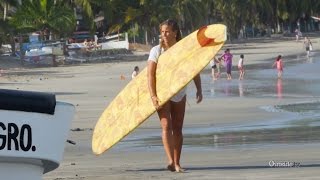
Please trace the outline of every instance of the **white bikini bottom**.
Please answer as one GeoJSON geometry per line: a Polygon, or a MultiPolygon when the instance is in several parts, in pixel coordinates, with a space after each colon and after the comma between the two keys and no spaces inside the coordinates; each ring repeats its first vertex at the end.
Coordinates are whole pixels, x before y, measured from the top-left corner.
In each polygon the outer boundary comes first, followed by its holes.
{"type": "Polygon", "coordinates": [[[180,90],[177,94],[170,99],[170,101],[176,102],[180,102],[184,97],[186,94],[187,87],[184,87],[184,88],[180,90]]]}

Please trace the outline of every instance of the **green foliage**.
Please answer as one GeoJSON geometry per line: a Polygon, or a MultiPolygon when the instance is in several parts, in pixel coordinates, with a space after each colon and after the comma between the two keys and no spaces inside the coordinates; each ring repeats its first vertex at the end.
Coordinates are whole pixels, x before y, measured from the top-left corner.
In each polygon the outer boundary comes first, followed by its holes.
{"type": "Polygon", "coordinates": [[[185,35],[204,25],[211,23],[223,23],[227,25],[230,36],[235,38],[244,27],[258,28],[264,28],[268,27],[275,29],[282,23],[293,24],[300,18],[306,23],[310,22],[309,15],[314,15],[319,16],[320,0],[22,0],[22,5],[17,5],[17,0],[0,0],[0,16],[5,17],[5,13],[9,6],[14,6],[18,9],[15,14],[8,15],[9,23],[12,30],[22,33],[41,30],[46,27],[59,36],[66,36],[75,30],[75,26],[74,7],[81,7],[83,10],[83,16],[88,28],[94,31],[95,27],[94,19],[96,15],[104,16],[104,32],[109,33],[128,31],[129,37],[133,37],[148,34],[149,38],[157,38],[158,33],[158,25],[163,21],[169,18],[176,19],[181,27],[182,33],[185,35]]]}
{"type": "Polygon", "coordinates": [[[29,0],[24,0],[21,5],[17,7],[17,10],[15,14],[10,20],[10,24],[16,27],[17,31],[21,33],[25,33],[29,32],[42,30],[48,28],[52,32],[58,36],[68,34],[74,31],[75,25],[76,23],[74,13],[72,9],[62,1],[48,0],[41,0],[37,1],[29,0]]]}

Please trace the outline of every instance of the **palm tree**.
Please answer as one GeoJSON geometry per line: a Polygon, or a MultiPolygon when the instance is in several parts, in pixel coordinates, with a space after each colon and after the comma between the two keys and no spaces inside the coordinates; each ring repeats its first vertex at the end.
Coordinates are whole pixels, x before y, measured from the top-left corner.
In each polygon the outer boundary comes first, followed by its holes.
{"type": "MultiPolygon", "coordinates": [[[[83,14],[82,14],[84,18],[83,20],[88,24],[88,29],[93,30],[94,28],[94,9],[95,5],[98,6],[104,4],[102,1],[103,0],[75,0],[73,6],[78,6],[83,10],[83,14]]],[[[108,1],[103,1],[106,2],[108,1]]]]}
{"type": "Polygon", "coordinates": [[[93,17],[92,4],[94,0],[75,0],[74,4],[75,3],[77,5],[81,6],[86,14],[87,14],[88,17],[92,19],[93,17]]]}
{"type": "Polygon", "coordinates": [[[207,1],[203,2],[198,0],[176,0],[174,4],[174,7],[176,11],[178,20],[182,29],[182,31],[188,34],[201,26],[205,25],[209,22],[207,17],[209,9],[208,8],[210,7],[206,6],[211,2],[207,1]]]}
{"type": "Polygon", "coordinates": [[[175,17],[175,12],[172,6],[172,1],[170,0],[140,0],[139,3],[131,5],[127,10],[126,12],[125,21],[126,24],[131,24],[136,23],[139,25],[139,29],[142,29],[145,33],[145,44],[149,44],[148,36],[149,37],[154,37],[151,41],[151,42],[156,43],[158,42],[158,38],[159,32],[158,27],[160,23],[166,19],[175,17]],[[147,33],[149,32],[150,34],[147,33]]]}
{"type": "Polygon", "coordinates": [[[219,17],[215,17],[217,16],[217,9],[215,7],[214,1],[210,0],[202,0],[203,3],[202,4],[204,10],[206,21],[205,19],[206,23],[207,24],[211,24],[215,22],[218,22],[219,17]]]}
{"type": "Polygon", "coordinates": [[[270,0],[248,0],[249,1],[245,2],[248,5],[242,4],[243,9],[247,7],[248,11],[244,10],[245,9],[241,10],[245,13],[244,16],[245,16],[243,20],[242,26],[252,25],[253,36],[255,36],[255,28],[264,27],[262,28],[268,27],[268,29],[270,29],[271,19],[271,17],[273,13],[273,9],[271,5],[270,0]]]}
{"type": "MultiPolygon", "coordinates": [[[[238,33],[240,30],[242,25],[243,19],[245,16],[246,11],[244,9],[248,8],[247,7],[246,1],[226,0],[216,0],[215,2],[215,6],[219,9],[223,20],[226,25],[227,25],[229,33],[229,37],[230,39],[235,38],[237,37],[238,33]]],[[[253,18],[255,18],[254,15],[253,18]]]]}
{"type": "Polygon", "coordinates": [[[0,0],[0,6],[3,8],[3,12],[0,11],[3,15],[3,19],[0,20],[0,30],[1,34],[4,34],[1,37],[1,44],[3,43],[2,41],[10,42],[12,48],[11,49],[12,54],[14,55],[15,53],[15,47],[14,36],[16,32],[15,27],[10,24],[8,20],[8,11],[10,7],[14,7],[18,5],[19,1],[20,0],[0,0]]]}
{"type": "Polygon", "coordinates": [[[51,0],[41,0],[37,1],[29,0],[24,0],[20,6],[18,6],[16,13],[10,20],[11,24],[15,25],[17,30],[23,33],[33,31],[37,31],[47,29],[57,37],[63,36],[65,37],[69,35],[74,29],[76,24],[75,17],[73,10],[67,5],[63,1],[51,0]]]}
{"type": "Polygon", "coordinates": [[[131,10],[130,6],[131,7],[133,7],[137,6],[138,1],[126,0],[118,1],[114,1],[110,0],[105,6],[102,10],[106,19],[106,24],[108,28],[108,29],[107,33],[111,33],[118,32],[124,28],[126,28],[124,30],[128,29],[132,24],[127,22],[126,19],[128,9],[131,10]]]}
{"type": "Polygon", "coordinates": [[[7,19],[7,15],[9,7],[13,6],[14,7],[18,5],[18,0],[0,0],[0,5],[3,9],[3,20],[6,20],[7,19]]]}
{"type": "Polygon", "coordinates": [[[6,20],[0,19],[0,33],[2,34],[0,40],[0,44],[2,44],[4,42],[8,43],[9,42],[11,46],[11,51],[13,55],[15,54],[14,35],[16,33],[15,31],[15,27],[13,27],[10,23],[9,25],[8,20],[6,20]]]}

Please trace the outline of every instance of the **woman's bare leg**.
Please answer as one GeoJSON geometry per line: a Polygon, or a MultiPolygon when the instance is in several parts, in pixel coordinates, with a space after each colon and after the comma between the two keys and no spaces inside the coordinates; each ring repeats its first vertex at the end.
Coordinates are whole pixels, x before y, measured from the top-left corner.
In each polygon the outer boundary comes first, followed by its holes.
{"type": "Polygon", "coordinates": [[[278,78],[281,78],[282,76],[282,71],[278,71],[278,78]]]}
{"type": "Polygon", "coordinates": [[[180,162],[181,150],[182,152],[183,138],[182,130],[184,119],[185,110],[186,100],[186,96],[179,102],[171,102],[171,116],[172,120],[173,140],[174,145],[173,143],[174,164],[175,170],[178,172],[182,172],[183,170],[181,167],[180,162]]]}
{"type": "Polygon", "coordinates": [[[174,165],[174,161],[173,156],[174,158],[173,147],[173,143],[172,124],[172,120],[170,115],[170,111],[171,107],[170,102],[167,102],[159,111],[158,109],[158,114],[162,128],[162,140],[165,151],[167,156],[168,162],[168,166],[167,168],[171,171],[175,171],[174,165]]]}

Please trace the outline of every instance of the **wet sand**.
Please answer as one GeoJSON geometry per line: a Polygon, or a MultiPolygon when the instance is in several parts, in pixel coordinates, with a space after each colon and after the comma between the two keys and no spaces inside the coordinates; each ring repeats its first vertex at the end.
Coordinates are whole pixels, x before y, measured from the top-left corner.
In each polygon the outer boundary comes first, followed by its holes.
{"type": "MultiPolygon", "coordinates": [[[[244,53],[247,70],[244,81],[237,80],[238,72],[233,72],[235,78],[231,81],[227,81],[224,74],[218,81],[211,81],[209,65],[202,73],[204,101],[200,104],[196,104],[194,98],[195,88],[192,83],[188,90],[188,102],[184,127],[185,141],[181,164],[187,169],[187,173],[172,173],[166,170],[166,159],[160,137],[161,131],[158,118],[154,115],[127,137],[107,152],[100,156],[93,155],[91,151],[91,140],[92,130],[98,118],[108,104],[123,87],[129,82],[133,67],[137,65],[141,68],[146,66],[146,60],[103,63],[80,64],[71,66],[28,68],[7,66],[0,77],[0,88],[53,92],[57,95],[57,100],[72,103],[76,108],[76,114],[71,127],[69,139],[76,141],[76,145],[66,144],[64,159],[59,168],[43,176],[45,180],[72,179],[100,180],[105,179],[317,179],[320,174],[318,170],[320,166],[319,150],[320,144],[319,131],[319,99],[320,91],[318,72],[320,60],[317,55],[309,59],[305,58],[302,44],[294,41],[281,41],[259,40],[240,44],[228,44],[224,47],[230,48],[235,57],[233,62],[235,66],[240,54],[244,53]],[[282,54],[286,65],[283,80],[277,80],[275,70],[270,68],[274,59],[278,54],[282,54]],[[121,75],[126,76],[125,80],[120,79],[121,75]]],[[[320,50],[319,38],[312,38],[316,53],[320,50]]],[[[0,63],[1,68],[6,67],[0,63]]]]}

